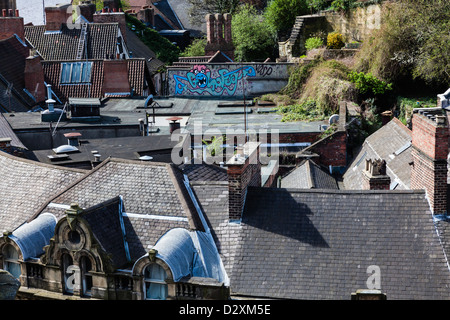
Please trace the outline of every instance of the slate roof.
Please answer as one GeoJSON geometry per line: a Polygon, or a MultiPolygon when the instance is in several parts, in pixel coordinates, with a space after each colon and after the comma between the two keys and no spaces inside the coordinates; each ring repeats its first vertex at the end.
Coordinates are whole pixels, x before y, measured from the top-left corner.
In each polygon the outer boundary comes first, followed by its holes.
{"type": "Polygon", "coordinates": [[[314,163],[314,161],[307,159],[286,175],[282,178],[281,183],[281,188],[289,188],[312,189],[339,189],[336,179],[331,175],[324,171],[321,167],[314,163]]]}
{"type": "Polygon", "coordinates": [[[27,149],[20,140],[12,129],[10,125],[7,120],[3,114],[4,113],[0,113],[0,138],[11,138],[11,146],[23,149],[27,149]]]}
{"type": "Polygon", "coordinates": [[[381,291],[387,294],[388,300],[405,299],[449,299],[450,273],[433,221],[424,191],[333,191],[263,188],[248,188],[248,192],[241,225],[223,225],[221,229],[222,251],[228,249],[228,270],[233,294],[239,296],[304,299],[350,299],[350,294],[359,289],[366,289],[368,277],[367,268],[374,265],[380,267],[381,291]]]}
{"type": "Polygon", "coordinates": [[[82,212],[82,216],[88,223],[95,237],[106,252],[110,254],[114,265],[120,267],[127,264],[127,259],[124,241],[124,238],[120,222],[120,205],[121,201],[119,197],[114,198],[106,201],[87,209],[82,212]]]}
{"type": "Polygon", "coordinates": [[[12,156],[4,152],[0,152],[0,188],[1,192],[0,201],[0,230],[14,230],[30,218],[31,218],[48,197],[52,196],[66,187],[85,174],[85,171],[58,167],[40,163],[12,156]]]}
{"type": "Polygon", "coordinates": [[[165,65],[161,60],[157,59],[156,55],[148,46],[144,44],[134,32],[127,28],[126,30],[127,46],[130,53],[133,58],[143,58],[146,60],[147,68],[151,74],[156,73],[159,69],[165,65]]]}
{"type": "MultiPolygon", "coordinates": [[[[80,207],[87,209],[121,196],[123,200],[123,219],[132,259],[137,259],[147,252],[165,232],[173,228],[182,228],[203,231],[203,226],[193,203],[183,182],[183,175],[174,165],[152,162],[146,162],[109,158],[75,183],[48,200],[34,216],[38,216],[40,212],[51,212],[59,219],[64,216],[67,206],[74,202],[78,203],[80,207]]],[[[101,228],[104,223],[100,223],[96,228],[101,228]]],[[[108,209],[105,214],[112,211],[108,209]]]]}
{"type": "Polygon", "coordinates": [[[187,175],[190,181],[227,181],[228,178],[226,169],[213,165],[203,163],[201,164],[183,164],[178,167],[183,171],[183,173],[187,175]]]}
{"type": "Polygon", "coordinates": [[[412,160],[411,151],[412,132],[396,118],[392,120],[367,138],[351,164],[346,171],[343,177],[343,181],[345,189],[356,190],[363,189],[363,171],[365,167],[365,159],[381,159],[386,161],[387,174],[391,179],[391,189],[402,190],[410,188],[410,181],[411,169],[409,164],[412,160]]]}
{"type": "MultiPolygon", "coordinates": [[[[77,51],[81,30],[76,28],[70,29],[65,25],[62,26],[60,33],[45,33],[45,24],[38,26],[25,26],[25,37],[31,46],[37,50],[44,60],[75,60],[77,56],[77,51]]],[[[86,42],[87,46],[87,58],[85,50],[81,59],[104,59],[107,57],[116,56],[117,39],[119,28],[119,23],[88,23],[86,42]]]]}

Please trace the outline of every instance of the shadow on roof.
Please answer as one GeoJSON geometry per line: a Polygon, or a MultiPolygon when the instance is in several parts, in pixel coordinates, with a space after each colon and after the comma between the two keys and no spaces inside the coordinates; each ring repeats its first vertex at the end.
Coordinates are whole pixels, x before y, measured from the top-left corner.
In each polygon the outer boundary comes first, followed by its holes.
{"type": "Polygon", "coordinates": [[[288,237],[315,247],[329,248],[328,244],[309,218],[313,213],[308,206],[300,202],[291,196],[291,194],[287,189],[277,188],[253,188],[249,187],[243,217],[242,222],[252,227],[286,237],[288,237]]]}

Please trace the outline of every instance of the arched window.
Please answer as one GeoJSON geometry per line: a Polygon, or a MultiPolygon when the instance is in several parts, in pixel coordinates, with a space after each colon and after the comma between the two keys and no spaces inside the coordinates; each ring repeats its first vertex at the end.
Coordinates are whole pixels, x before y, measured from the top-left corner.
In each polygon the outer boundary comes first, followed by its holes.
{"type": "Polygon", "coordinates": [[[90,272],[92,268],[92,266],[91,262],[89,258],[85,256],[82,256],[80,260],[81,271],[82,285],[82,291],[83,295],[87,296],[91,296],[92,280],[92,276],[90,272]]]}
{"type": "Polygon", "coordinates": [[[3,249],[4,262],[4,266],[3,268],[10,273],[16,278],[19,278],[21,274],[21,269],[20,264],[18,260],[19,258],[19,254],[15,247],[14,246],[10,244],[6,244],[3,249]]]}
{"type": "Polygon", "coordinates": [[[165,281],[167,275],[163,267],[155,263],[148,265],[144,270],[144,281],[145,299],[149,300],[150,299],[165,300],[167,297],[167,284],[165,281]]]}
{"type": "Polygon", "coordinates": [[[67,253],[62,255],[62,268],[64,284],[64,292],[66,293],[73,294],[73,290],[75,285],[76,277],[76,272],[73,268],[73,261],[72,257],[68,254],[67,253]]]}

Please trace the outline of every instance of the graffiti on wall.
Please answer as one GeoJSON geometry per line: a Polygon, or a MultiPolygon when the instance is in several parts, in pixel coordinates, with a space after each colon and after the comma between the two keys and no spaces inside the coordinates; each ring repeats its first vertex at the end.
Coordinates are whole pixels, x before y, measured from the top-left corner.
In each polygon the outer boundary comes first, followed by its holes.
{"type": "Polygon", "coordinates": [[[238,89],[241,80],[247,77],[256,77],[256,72],[253,66],[244,66],[234,70],[222,69],[217,70],[218,75],[214,76],[211,71],[204,65],[195,65],[185,76],[177,75],[173,75],[175,82],[175,95],[186,95],[196,94],[203,95],[208,94],[213,96],[228,95],[233,96],[238,89]]]}

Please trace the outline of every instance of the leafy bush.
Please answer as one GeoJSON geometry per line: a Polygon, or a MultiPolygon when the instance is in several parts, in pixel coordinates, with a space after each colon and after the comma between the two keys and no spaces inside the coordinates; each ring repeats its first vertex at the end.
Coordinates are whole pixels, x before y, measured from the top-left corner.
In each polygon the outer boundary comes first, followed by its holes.
{"type": "Polygon", "coordinates": [[[348,78],[351,82],[355,83],[356,88],[363,94],[370,93],[370,92],[375,95],[382,95],[388,91],[392,90],[392,85],[390,82],[389,84],[383,81],[378,79],[370,73],[365,74],[364,72],[357,72],[353,71],[348,74],[348,78]]]}
{"type": "Polygon", "coordinates": [[[334,0],[331,4],[331,9],[335,11],[346,11],[350,9],[353,5],[355,2],[355,0],[334,0]]]}
{"type": "Polygon", "coordinates": [[[359,71],[369,72],[385,81],[392,82],[407,81],[411,83],[413,79],[426,81],[434,91],[438,85],[447,88],[450,84],[450,74],[449,70],[450,60],[450,42],[449,23],[450,1],[440,0],[405,0],[396,2],[388,2],[384,5],[381,18],[383,22],[379,30],[375,30],[371,38],[367,40],[356,57],[355,68],[359,71]]]}
{"type": "Polygon", "coordinates": [[[205,56],[205,48],[207,43],[207,39],[203,37],[203,38],[194,39],[191,44],[187,47],[185,49],[181,54],[180,56],[185,57],[205,56]]]}
{"type": "Polygon", "coordinates": [[[264,60],[269,57],[273,57],[273,53],[276,47],[276,32],[270,25],[266,23],[264,16],[259,14],[255,8],[247,4],[240,7],[238,11],[234,15],[232,21],[232,38],[235,45],[235,61],[253,61],[264,60]]]}
{"type": "Polygon", "coordinates": [[[310,62],[293,67],[289,69],[289,75],[288,84],[278,93],[288,95],[293,98],[298,98],[301,94],[302,88],[309,76],[313,68],[319,64],[324,59],[318,58],[310,62]]]}
{"type": "Polygon", "coordinates": [[[287,36],[295,22],[296,16],[308,14],[308,7],[305,0],[271,0],[268,4],[265,10],[265,15],[267,23],[275,30],[280,37],[287,36]]]}
{"type": "Polygon", "coordinates": [[[282,122],[297,121],[316,121],[323,120],[326,118],[324,113],[317,106],[316,102],[313,100],[307,100],[307,101],[300,103],[292,105],[285,106],[281,106],[277,108],[277,112],[283,115],[281,120],[282,122]]]}
{"type": "Polygon", "coordinates": [[[317,11],[321,10],[326,9],[328,5],[328,1],[326,0],[307,0],[308,8],[309,6],[312,10],[317,11]]]}
{"type": "Polygon", "coordinates": [[[337,32],[331,32],[333,33],[329,33],[327,37],[327,48],[332,49],[340,49],[345,46],[345,43],[342,34],[341,34],[337,32]]]}
{"type": "Polygon", "coordinates": [[[323,41],[321,38],[317,37],[310,37],[312,38],[308,38],[305,42],[305,48],[308,50],[310,50],[318,48],[322,46],[323,46],[323,41]]]}

